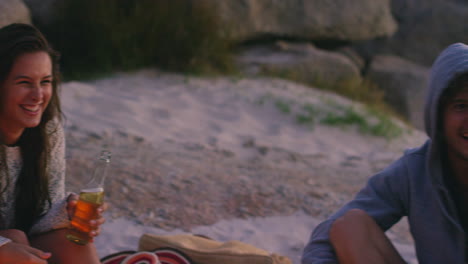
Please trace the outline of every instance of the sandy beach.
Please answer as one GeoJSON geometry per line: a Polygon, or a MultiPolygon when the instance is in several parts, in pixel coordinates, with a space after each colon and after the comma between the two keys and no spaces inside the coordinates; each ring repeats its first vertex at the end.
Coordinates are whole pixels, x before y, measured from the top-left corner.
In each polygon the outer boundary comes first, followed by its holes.
{"type": "MultiPolygon", "coordinates": [[[[355,125],[329,125],[318,120],[331,114],[352,110],[363,115],[371,123],[379,122],[359,104],[336,95],[280,79],[227,77],[205,78],[161,72],[156,70],[145,70],[132,73],[117,73],[107,78],[86,82],[67,82],[62,85],[62,107],[66,117],[65,124],[67,140],[67,190],[79,192],[80,179],[91,170],[93,161],[104,144],[110,147],[113,154],[112,169],[106,184],[106,197],[111,206],[106,214],[108,222],[104,225],[102,235],[95,240],[100,256],[123,250],[136,250],[138,238],[144,233],[168,234],[193,233],[206,235],[221,241],[239,240],[291,258],[294,264],[300,263],[301,252],[314,227],[347,201],[362,187],[367,178],[400,156],[405,149],[418,146],[426,139],[425,134],[397,120],[393,121],[401,131],[401,135],[393,139],[373,135],[355,125]],[[298,117],[310,117],[304,122],[298,117]]],[[[404,220],[387,232],[408,263],[416,263],[411,239],[404,220]]]]}

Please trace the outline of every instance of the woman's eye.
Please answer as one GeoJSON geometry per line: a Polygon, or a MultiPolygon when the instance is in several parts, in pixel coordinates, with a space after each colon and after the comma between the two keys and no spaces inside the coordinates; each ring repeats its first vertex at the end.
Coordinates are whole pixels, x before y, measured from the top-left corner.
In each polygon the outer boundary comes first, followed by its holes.
{"type": "Polygon", "coordinates": [[[53,82],[50,80],[45,80],[40,83],[44,84],[50,84],[53,82]]]}

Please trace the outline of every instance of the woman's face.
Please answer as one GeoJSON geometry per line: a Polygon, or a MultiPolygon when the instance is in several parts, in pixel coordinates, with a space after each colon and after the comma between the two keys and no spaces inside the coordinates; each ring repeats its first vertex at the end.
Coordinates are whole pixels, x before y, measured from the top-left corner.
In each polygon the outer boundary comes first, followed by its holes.
{"type": "Polygon", "coordinates": [[[2,102],[0,102],[0,133],[4,133],[3,137],[13,134],[22,133],[24,129],[40,125],[41,118],[50,100],[52,93],[52,65],[50,57],[46,52],[40,51],[23,54],[17,57],[8,76],[0,86],[2,102]]]}

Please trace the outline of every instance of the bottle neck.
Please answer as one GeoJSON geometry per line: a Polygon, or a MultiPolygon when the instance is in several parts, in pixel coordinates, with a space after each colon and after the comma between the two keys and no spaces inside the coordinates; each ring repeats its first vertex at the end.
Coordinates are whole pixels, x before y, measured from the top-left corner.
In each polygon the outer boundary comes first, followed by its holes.
{"type": "Polygon", "coordinates": [[[108,167],[110,162],[111,157],[111,153],[108,151],[102,151],[100,156],[97,161],[93,172],[91,177],[87,184],[83,187],[88,189],[101,188],[101,190],[104,186],[105,179],[107,175],[108,171],[108,167]]]}

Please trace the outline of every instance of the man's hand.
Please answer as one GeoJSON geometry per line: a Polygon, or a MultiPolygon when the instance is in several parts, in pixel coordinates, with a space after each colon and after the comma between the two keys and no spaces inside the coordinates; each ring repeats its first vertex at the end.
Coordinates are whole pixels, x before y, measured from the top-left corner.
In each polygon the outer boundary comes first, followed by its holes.
{"type": "MultiPolygon", "coordinates": [[[[89,237],[91,238],[91,242],[92,241],[94,237],[98,236],[100,233],[100,226],[105,222],[105,218],[102,216],[103,212],[107,210],[108,206],[108,205],[105,201],[101,206],[97,208],[97,219],[90,220],[90,221],[89,225],[94,229],[89,233],[89,237]]],[[[74,214],[79,197],[78,195],[74,194],[70,194],[68,198],[67,199],[67,210],[70,221],[71,220],[74,214]]]]}
{"type": "Polygon", "coordinates": [[[14,242],[10,242],[0,247],[0,263],[5,264],[47,264],[47,259],[51,258],[51,253],[47,253],[35,248],[22,244],[14,242]]]}

